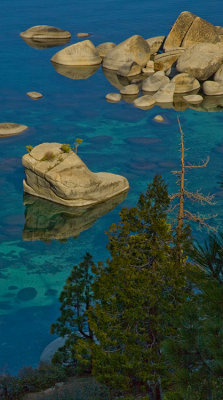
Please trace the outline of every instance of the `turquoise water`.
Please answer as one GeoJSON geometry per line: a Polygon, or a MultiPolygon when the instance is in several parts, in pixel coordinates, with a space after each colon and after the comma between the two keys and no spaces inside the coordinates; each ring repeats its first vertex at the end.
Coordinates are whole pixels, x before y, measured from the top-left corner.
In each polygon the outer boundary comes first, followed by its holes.
{"type": "MultiPolygon", "coordinates": [[[[204,209],[204,213],[219,214],[210,222],[221,227],[222,223],[222,191],[219,183],[222,178],[223,112],[201,112],[190,109],[178,113],[173,109],[162,109],[158,107],[145,111],[123,101],[117,104],[106,103],[105,96],[108,92],[116,91],[99,68],[88,80],[72,80],[57,73],[49,61],[53,54],[60,48],[36,49],[29,46],[19,37],[19,33],[31,26],[39,24],[53,25],[66,29],[72,33],[71,44],[79,40],[74,35],[78,32],[92,32],[91,40],[97,45],[108,40],[117,43],[134,34],[139,34],[145,37],[167,34],[171,25],[182,10],[190,10],[217,25],[222,25],[222,2],[214,0],[210,6],[210,1],[172,1],[162,2],[123,0],[88,1],[34,0],[28,4],[26,0],[1,0],[0,31],[1,62],[0,71],[0,121],[23,123],[31,127],[20,135],[0,140],[0,358],[0,372],[7,371],[14,373],[24,365],[37,366],[42,349],[53,339],[48,330],[59,314],[58,296],[73,265],[88,251],[98,260],[106,257],[106,232],[112,222],[118,222],[120,207],[134,205],[140,193],[145,190],[156,172],[164,176],[171,192],[177,190],[171,172],[179,163],[179,134],[176,117],[180,115],[185,137],[188,161],[197,163],[211,156],[207,169],[199,169],[188,175],[188,186],[192,189],[201,189],[205,194],[216,193],[216,205],[204,209]],[[84,138],[78,154],[94,172],[104,171],[117,173],[126,176],[131,184],[128,196],[115,208],[109,204],[105,210],[99,208],[95,216],[93,209],[75,219],[62,209],[52,208],[43,202],[23,197],[22,181],[24,174],[21,159],[27,145],[36,145],[42,142],[72,143],[76,137],[84,138]],[[26,96],[26,91],[39,90],[45,97],[35,102],[26,96]],[[161,113],[165,119],[165,124],[156,124],[152,118],[161,113]],[[35,220],[35,229],[30,228],[30,217],[35,220]],[[40,209],[44,220],[42,226],[38,218],[40,209]]],[[[202,239],[204,233],[195,231],[195,235],[202,239]]],[[[191,208],[199,210],[194,203],[191,208]]]]}

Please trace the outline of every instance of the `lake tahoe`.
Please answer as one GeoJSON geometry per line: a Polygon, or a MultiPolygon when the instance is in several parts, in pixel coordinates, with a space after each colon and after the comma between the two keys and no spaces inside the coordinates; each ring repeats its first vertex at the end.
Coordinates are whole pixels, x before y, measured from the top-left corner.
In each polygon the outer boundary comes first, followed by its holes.
{"type": "MultiPolygon", "coordinates": [[[[134,207],[141,192],[145,191],[155,174],[161,174],[168,186],[169,194],[177,192],[176,178],[171,171],[180,169],[180,134],[177,119],[179,115],[184,135],[187,163],[200,164],[210,157],[207,167],[187,172],[187,184],[191,191],[201,190],[205,195],[215,194],[215,205],[188,204],[191,211],[210,215],[210,225],[222,230],[223,218],[223,170],[222,165],[223,143],[223,96],[216,100],[218,106],[210,106],[200,112],[199,107],[188,108],[178,105],[174,109],[156,106],[147,110],[139,109],[129,102],[110,103],[105,100],[107,93],[120,91],[115,87],[114,76],[103,71],[100,65],[92,74],[71,79],[57,71],[50,61],[51,57],[66,45],[42,49],[29,46],[18,34],[32,26],[41,24],[56,26],[71,32],[70,45],[81,40],[75,35],[79,32],[90,32],[89,38],[96,46],[104,42],[113,42],[117,44],[135,34],[146,38],[168,34],[171,26],[182,11],[188,10],[216,25],[223,25],[221,1],[205,2],[184,1],[152,2],[143,0],[138,3],[133,1],[125,2],[120,0],[88,1],[34,0],[30,3],[24,0],[1,1],[1,26],[0,41],[1,51],[0,104],[0,122],[13,122],[27,125],[29,129],[18,135],[0,139],[0,197],[1,201],[0,218],[0,371],[15,374],[24,366],[38,366],[43,349],[57,336],[50,334],[50,327],[59,315],[59,295],[73,266],[79,263],[86,251],[92,255],[95,261],[104,260],[108,257],[106,233],[111,225],[119,221],[119,213],[122,207],[134,207]],[[34,199],[23,192],[24,168],[21,161],[27,145],[34,146],[44,142],[73,143],[77,137],[84,140],[78,149],[78,154],[91,171],[98,172],[109,172],[121,175],[128,179],[130,187],[128,194],[108,203],[73,214],[61,206],[39,198],[34,199]],[[30,91],[42,92],[43,97],[35,102],[25,94],[30,91]],[[153,119],[158,114],[163,116],[165,123],[158,123],[153,119]]],[[[200,230],[192,224],[194,237],[201,242],[207,237],[207,229],[200,230]]]]}

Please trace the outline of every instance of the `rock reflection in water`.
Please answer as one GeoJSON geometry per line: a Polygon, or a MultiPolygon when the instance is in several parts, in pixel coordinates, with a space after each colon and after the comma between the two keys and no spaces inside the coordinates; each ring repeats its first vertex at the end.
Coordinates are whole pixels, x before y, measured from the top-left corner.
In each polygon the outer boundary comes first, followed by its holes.
{"type": "Polygon", "coordinates": [[[39,40],[39,41],[27,38],[21,38],[31,47],[37,49],[46,49],[67,44],[70,42],[70,38],[66,39],[45,39],[39,40]]]}
{"type": "Polygon", "coordinates": [[[27,241],[41,240],[45,241],[53,239],[62,240],[71,237],[76,238],[81,232],[90,228],[96,220],[104,215],[113,209],[126,198],[128,192],[125,192],[102,203],[100,203],[92,207],[68,207],[39,198],[28,194],[24,194],[23,203],[25,206],[25,223],[23,231],[23,239],[27,241]]]}
{"type": "Polygon", "coordinates": [[[76,80],[87,79],[91,76],[99,69],[100,65],[101,64],[89,66],[74,66],[58,64],[51,61],[52,64],[57,73],[61,75],[65,76],[70,79],[76,80]]]}

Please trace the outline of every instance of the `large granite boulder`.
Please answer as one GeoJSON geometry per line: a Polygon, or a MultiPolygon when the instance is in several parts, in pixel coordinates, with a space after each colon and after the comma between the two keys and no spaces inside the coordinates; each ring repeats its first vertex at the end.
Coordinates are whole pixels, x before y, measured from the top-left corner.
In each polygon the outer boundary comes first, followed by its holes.
{"type": "Polygon", "coordinates": [[[140,97],[135,100],[134,101],[134,105],[139,108],[150,108],[154,106],[155,102],[154,98],[150,95],[145,95],[140,97]]]}
{"type": "Polygon", "coordinates": [[[206,80],[218,70],[221,65],[223,61],[223,43],[212,44],[208,43],[199,43],[201,44],[196,44],[185,50],[185,51],[178,59],[176,67],[179,72],[186,72],[199,80],[206,80]]]}
{"type": "Polygon", "coordinates": [[[102,59],[99,55],[93,43],[89,40],[84,40],[84,41],[76,43],[72,45],[66,47],[55,54],[50,60],[56,63],[66,65],[81,65],[85,66],[92,65],[96,65],[101,63],[102,59]]]}
{"type": "Polygon", "coordinates": [[[118,75],[129,77],[135,76],[140,74],[141,72],[141,66],[134,62],[130,61],[122,65],[117,72],[118,75]]]}
{"type": "Polygon", "coordinates": [[[150,58],[150,49],[148,44],[146,40],[142,37],[138,35],[134,35],[121,43],[108,52],[103,61],[103,67],[108,69],[117,70],[124,64],[130,62],[134,62],[143,67],[145,66],[147,62],[150,58]]]}
{"type": "Polygon", "coordinates": [[[53,239],[60,240],[64,240],[71,237],[75,238],[81,234],[84,231],[88,229],[95,223],[97,219],[109,212],[125,199],[127,192],[125,192],[93,206],[83,207],[69,207],[30,195],[25,192],[23,199],[23,203],[25,207],[25,223],[22,236],[24,241],[34,241],[38,240],[47,241],[53,239]]]}
{"type": "Polygon", "coordinates": [[[196,17],[193,22],[185,36],[181,45],[181,46],[186,48],[191,46],[191,45],[199,43],[216,43],[220,41],[219,36],[214,25],[211,24],[205,20],[199,17],[196,17]]]}
{"type": "Polygon", "coordinates": [[[184,93],[192,91],[200,88],[200,84],[198,80],[192,76],[187,73],[182,73],[177,75],[172,79],[171,83],[172,82],[174,82],[176,85],[175,89],[175,93],[184,93]]]}
{"type": "Polygon", "coordinates": [[[186,11],[185,11],[180,14],[175,22],[172,27],[164,43],[164,47],[165,51],[169,50],[174,49],[181,46],[182,43],[185,36],[193,22],[196,17],[195,15],[190,12],[186,11]]]}
{"type": "Polygon", "coordinates": [[[67,39],[71,37],[71,36],[70,32],[54,27],[46,25],[37,25],[39,26],[34,26],[21,33],[20,34],[21,37],[27,39],[31,39],[35,41],[39,41],[53,39],[67,39]]]}
{"type": "Polygon", "coordinates": [[[128,190],[129,186],[127,179],[121,176],[105,172],[95,173],[91,172],[80,158],[71,149],[68,153],[60,143],[42,143],[32,149],[30,153],[23,156],[22,161],[25,168],[25,173],[26,177],[23,182],[24,192],[58,203],[69,206],[83,206],[97,204],[128,190]]]}

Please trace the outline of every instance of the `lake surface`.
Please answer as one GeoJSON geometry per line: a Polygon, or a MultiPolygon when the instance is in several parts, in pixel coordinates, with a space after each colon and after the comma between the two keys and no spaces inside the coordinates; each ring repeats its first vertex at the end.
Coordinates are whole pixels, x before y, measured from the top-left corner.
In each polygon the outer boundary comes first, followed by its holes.
{"type": "MultiPolygon", "coordinates": [[[[139,34],[146,38],[166,34],[181,11],[189,10],[216,25],[223,25],[222,12],[222,1],[181,1],[154,2],[145,0],[139,2],[119,0],[66,0],[33,0],[29,2],[22,0],[1,0],[0,31],[1,62],[0,69],[0,121],[27,124],[30,128],[20,135],[0,140],[0,372],[16,373],[24,365],[37,366],[44,347],[54,338],[48,330],[59,314],[58,296],[73,265],[79,262],[87,250],[98,260],[103,260],[108,255],[105,248],[107,240],[105,233],[111,224],[118,221],[121,206],[134,206],[139,194],[144,191],[156,173],[162,174],[169,186],[170,193],[176,191],[175,179],[170,172],[179,165],[179,130],[177,124],[178,114],[184,131],[188,162],[198,163],[210,156],[210,161],[206,169],[199,169],[188,175],[188,187],[193,190],[201,189],[204,194],[215,193],[216,204],[210,208],[204,207],[204,213],[219,214],[209,222],[221,228],[223,213],[222,205],[223,193],[220,185],[223,171],[222,161],[223,147],[223,114],[220,106],[217,112],[201,112],[191,109],[180,111],[155,107],[147,111],[138,109],[123,101],[114,105],[105,101],[105,95],[109,92],[117,91],[106,78],[100,67],[89,79],[73,80],[57,73],[49,60],[61,47],[36,49],[29,46],[19,37],[19,33],[34,25],[44,24],[56,26],[71,31],[71,44],[78,41],[77,32],[92,32],[91,39],[95,45],[108,41],[118,43],[134,34],[139,34]],[[34,146],[42,142],[74,143],[75,138],[83,138],[83,143],[79,148],[78,154],[93,172],[103,171],[121,174],[128,178],[131,187],[128,195],[119,205],[109,204],[96,210],[89,210],[75,217],[44,202],[23,195],[22,181],[25,175],[20,159],[26,151],[26,145],[34,146]],[[40,91],[44,95],[42,99],[33,102],[25,93],[33,90],[40,91]],[[161,113],[165,119],[164,125],[154,122],[152,117],[161,113]],[[34,233],[29,225],[32,218],[39,227],[34,233]]],[[[195,230],[195,236],[203,239],[206,233],[195,230]]],[[[189,206],[196,212],[199,208],[194,204],[189,206]]]]}

